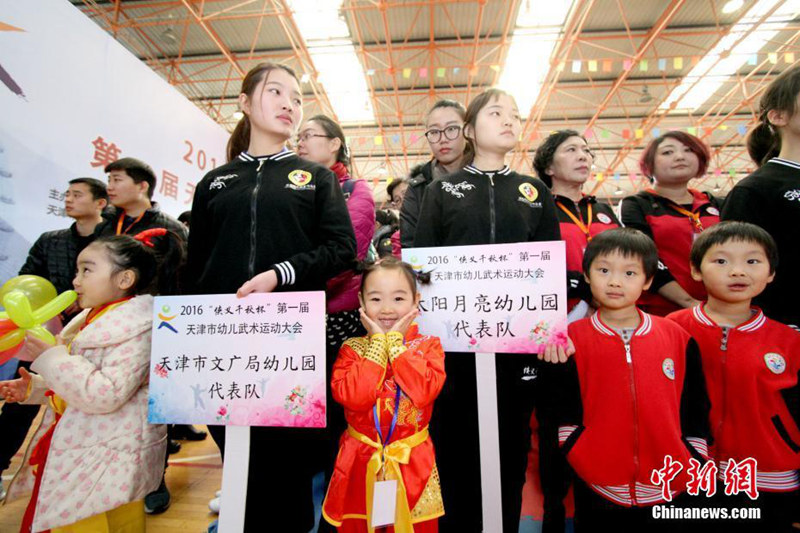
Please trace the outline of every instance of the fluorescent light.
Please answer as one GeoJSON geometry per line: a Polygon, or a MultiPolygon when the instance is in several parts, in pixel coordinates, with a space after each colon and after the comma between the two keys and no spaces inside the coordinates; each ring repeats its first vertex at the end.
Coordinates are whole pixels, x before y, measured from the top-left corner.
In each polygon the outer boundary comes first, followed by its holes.
{"type": "Polygon", "coordinates": [[[294,12],[295,21],[306,44],[313,63],[318,73],[317,80],[323,87],[340,123],[375,122],[374,113],[365,77],[363,68],[353,45],[348,27],[340,13],[343,0],[290,0],[289,4],[294,12]]]}
{"type": "Polygon", "coordinates": [[[743,0],[730,0],[722,7],[722,13],[727,14],[733,13],[733,12],[737,11],[743,7],[743,0]]]}
{"type": "Polygon", "coordinates": [[[574,0],[549,0],[543,3],[537,2],[535,8],[530,7],[533,0],[526,0],[519,10],[504,67],[497,86],[513,95],[522,114],[526,116],[537,99],[542,83],[550,68],[550,60],[553,50],[561,35],[566,17],[572,6],[574,0]]]}
{"type": "Polygon", "coordinates": [[[756,54],[782,29],[793,20],[800,7],[800,0],[788,0],[775,10],[762,24],[743,39],[742,38],[759,20],[781,0],[759,0],[744,14],[728,34],[692,68],[682,81],[658,108],[667,111],[674,102],[677,110],[696,110],[744,65],[752,55],[756,54]]]}

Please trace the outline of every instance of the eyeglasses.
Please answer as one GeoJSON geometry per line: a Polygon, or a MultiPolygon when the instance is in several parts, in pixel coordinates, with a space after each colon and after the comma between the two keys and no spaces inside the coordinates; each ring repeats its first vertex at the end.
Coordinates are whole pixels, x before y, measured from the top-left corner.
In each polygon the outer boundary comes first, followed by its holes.
{"type": "Polygon", "coordinates": [[[462,127],[460,126],[453,125],[449,126],[442,130],[436,129],[431,129],[425,132],[425,135],[429,143],[435,143],[439,142],[443,132],[446,139],[451,140],[457,139],[461,131],[462,127]]]}
{"type": "Polygon", "coordinates": [[[297,136],[296,140],[298,144],[301,142],[308,142],[309,139],[314,137],[333,138],[330,136],[326,135],[307,132],[308,133],[301,134],[297,136]]]}

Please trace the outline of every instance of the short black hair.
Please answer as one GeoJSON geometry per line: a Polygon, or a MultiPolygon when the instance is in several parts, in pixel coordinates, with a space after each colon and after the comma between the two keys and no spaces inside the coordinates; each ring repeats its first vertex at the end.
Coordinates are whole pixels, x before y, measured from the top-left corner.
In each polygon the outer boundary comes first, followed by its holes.
{"type": "Polygon", "coordinates": [[[710,227],[702,232],[693,243],[690,254],[690,263],[699,272],[704,257],[713,246],[724,244],[731,241],[754,243],[762,247],[770,265],[770,273],[774,273],[778,264],[778,251],[776,243],[770,234],[762,228],[750,223],[734,221],[724,221],[710,227]]]}
{"type": "Polygon", "coordinates": [[[69,181],[69,185],[78,184],[86,184],[94,200],[104,199],[104,200],[108,201],[108,197],[106,184],[101,181],[94,178],[86,177],[79,177],[69,181]]]}
{"type": "Polygon", "coordinates": [[[104,170],[107,173],[114,171],[124,171],[128,176],[132,178],[135,183],[147,182],[149,186],[148,189],[148,197],[152,199],[156,184],[156,176],[153,170],[149,165],[142,161],[131,157],[126,157],[113,162],[106,166],[104,170]]]}
{"type": "Polygon", "coordinates": [[[400,185],[404,183],[408,183],[409,180],[405,177],[396,178],[387,186],[386,190],[390,200],[391,200],[393,193],[394,189],[400,185]]]}
{"type": "Polygon", "coordinates": [[[583,271],[585,275],[589,276],[591,265],[597,257],[618,253],[625,257],[634,257],[640,259],[647,279],[652,279],[658,268],[658,251],[653,240],[641,231],[631,228],[617,228],[595,235],[589,243],[584,253],[583,262],[583,271]]]}
{"type": "Polygon", "coordinates": [[[540,146],[536,149],[533,161],[533,166],[539,178],[546,184],[548,188],[552,188],[552,177],[546,173],[547,168],[552,164],[555,153],[559,146],[568,139],[575,136],[580,137],[587,141],[582,135],[575,130],[567,129],[563,129],[551,133],[540,146]]]}

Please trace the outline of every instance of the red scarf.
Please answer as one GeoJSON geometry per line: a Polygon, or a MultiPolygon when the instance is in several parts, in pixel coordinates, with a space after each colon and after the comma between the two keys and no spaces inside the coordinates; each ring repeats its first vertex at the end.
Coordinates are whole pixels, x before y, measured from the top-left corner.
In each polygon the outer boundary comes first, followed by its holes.
{"type": "Polygon", "coordinates": [[[341,162],[337,162],[329,168],[335,173],[340,182],[345,181],[351,178],[347,169],[345,165],[341,162]]]}

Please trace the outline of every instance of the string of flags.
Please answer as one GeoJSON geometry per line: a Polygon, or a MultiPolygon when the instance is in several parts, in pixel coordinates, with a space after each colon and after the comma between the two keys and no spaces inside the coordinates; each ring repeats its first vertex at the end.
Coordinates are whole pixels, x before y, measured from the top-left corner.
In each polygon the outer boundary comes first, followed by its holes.
{"type": "MultiPolygon", "coordinates": [[[[585,70],[590,73],[599,72],[608,73],[621,66],[624,71],[629,71],[637,69],[641,72],[676,70],[680,71],[687,67],[695,67],[703,57],[694,54],[693,56],[674,56],[667,58],[648,59],[644,58],[635,63],[632,59],[573,59],[560,62],[556,67],[559,72],[563,72],[569,67],[571,72],[577,74],[585,70]]],[[[476,66],[471,67],[435,67],[403,68],[398,71],[404,79],[410,79],[415,73],[418,78],[425,79],[430,77],[445,78],[449,75],[456,76],[463,72],[475,75],[480,69],[476,66]]],[[[777,64],[782,60],[787,64],[793,64],[797,58],[795,52],[764,52],[747,55],[747,66],[757,66],[760,60],[766,59],[770,64],[777,64]]],[[[495,72],[500,72],[502,67],[498,64],[491,64],[488,68],[495,72]]],[[[372,77],[377,74],[378,70],[371,68],[366,71],[367,76],[372,77]]]]}
{"type": "MultiPolygon", "coordinates": [[[[606,128],[590,128],[583,131],[583,135],[588,139],[610,139],[614,136],[625,140],[636,139],[644,139],[645,131],[639,128],[624,128],[612,131],[606,128]]],[[[748,126],[744,124],[733,125],[724,124],[714,127],[701,127],[695,126],[668,128],[663,131],[683,130],[692,135],[699,136],[711,136],[716,132],[726,132],[734,129],[738,135],[745,136],[748,131],[748,126]]],[[[395,145],[400,144],[402,138],[400,134],[396,133],[391,135],[357,136],[346,136],[346,143],[350,146],[365,146],[371,141],[373,146],[382,146],[390,142],[395,145]]],[[[423,135],[412,133],[408,137],[407,145],[412,145],[424,139],[423,135]]],[[[658,138],[663,130],[657,127],[651,129],[646,135],[650,138],[658,138]]],[[[538,132],[534,132],[529,135],[529,140],[537,140],[549,134],[547,131],[544,135],[538,132]]]]}

